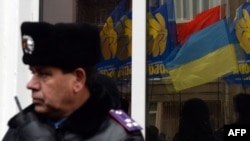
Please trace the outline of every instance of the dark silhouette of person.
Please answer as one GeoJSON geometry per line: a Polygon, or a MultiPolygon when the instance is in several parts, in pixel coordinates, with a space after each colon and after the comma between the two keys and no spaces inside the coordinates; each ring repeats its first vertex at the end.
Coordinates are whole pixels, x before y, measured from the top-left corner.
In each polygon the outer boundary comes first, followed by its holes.
{"type": "MultiPolygon", "coordinates": [[[[248,94],[243,93],[239,93],[233,97],[233,101],[234,111],[236,112],[237,116],[237,120],[234,122],[230,124],[228,124],[229,126],[242,125],[250,125],[250,95],[248,94]]],[[[216,131],[216,138],[221,141],[223,141],[224,132],[224,128],[223,127],[216,131]]]]}
{"type": "Polygon", "coordinates": [[[181,111],[180,118],[179,129],[177,133],[175,134],[174,139],[173,141],[215,141],[215,137],[210,121],[209,109],[206,103],[202,100],[197,98],[193,98],[186,101],[183,106],[181,111]]]}
{"type": "Polygon", "coordinates": [[[160,132],[158,141],[167,141],[166,135],[167,134],[161,133],[160,132]]]}
{"type": "Polygon", "coordinates": [[[232,124],[238,124],[243,125],[241,124],[248,125],[250,124],[250,95],[248,94],[240,93],[236,95],[233,98],[234,105],[234,109],[235,111],[238,115],[237,121],[234,123],[232,124]]]}
{"type": "Polygon", "coordinates": [[[156,126],[152,125],[150,125],[146,127],[146,140],[149,141],[158,141],[159,134],[159,130],[156,126]]]}

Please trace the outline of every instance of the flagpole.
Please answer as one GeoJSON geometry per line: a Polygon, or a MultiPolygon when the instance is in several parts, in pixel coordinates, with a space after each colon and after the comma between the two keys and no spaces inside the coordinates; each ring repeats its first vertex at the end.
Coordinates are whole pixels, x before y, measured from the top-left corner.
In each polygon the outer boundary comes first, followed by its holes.
{"type": "Polygon", "coordinates": [[[220,16],[219,14],[220,18],[219,19],[223,18],[222,17],[222,0],[220,0],[220,14],[219,12],[220,16]]]}

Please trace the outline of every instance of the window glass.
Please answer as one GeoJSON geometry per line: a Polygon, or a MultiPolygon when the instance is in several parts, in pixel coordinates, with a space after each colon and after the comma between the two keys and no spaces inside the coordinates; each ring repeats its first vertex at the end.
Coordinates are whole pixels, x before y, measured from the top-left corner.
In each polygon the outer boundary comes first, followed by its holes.
{"type": "MultiPolygon", "coordinates": [[[[248,93],[249,90],[241,84],[228,84],[226,80],[222,77],[219,77],[212,81],[177,91],[176,90],[171,75],[161,73],[163,69],[160,64],[161,60],[154,61],[159,55],[160,47],[161,42],[158,39],[160,35],[163,36],[164,30],[160,33],[153,30],[154,25],[153,21],[160,23],[160,18],[163,14],[157,10],[170,0],[164,0],[160,1],[158,8],[152,8],[152,2],[149,0],[148,10],[151,8],[151,12],[147,18],[148,22],[147,47],[149,54],[147,60],[148,69],[147,86],[146,116],[147,138],[150,141],[153,137],[160,136],[161,132],[167,138],[165,139],[172,141],[180,136],[178,134],[182,129],[184,117],[195,117],[199,116],[191,110],[185,113],[188,101],[197,101],[201,100],[201,107],[205,105],[209,111],[204,114],[209,116],[208,122],[210,129],[205,129],[208,131],[212,131],[218,139],[223,136],[222,128],[226,124],[231,124],[238,120],[237,114],[235,111],[234,102],[233,98],[240,93],[248,93]],[[158,76],[156,75],[152,77],[152,74],[161,74],[158,76]],[[159,49],[157,51],[153,49],[159,49]]],[[[178,34],[182,34],[180,33],[175,34],[172,32],[179,32],[180,28],[179,27],[193,20],[195,16],[209,9],[225,3],[228,9],[224,11],[229,20],[235,16],[235,10],[243,3],[231,0],[227,2],[223,1],[207,0],[209,1],[199,0],[173,0],[174,6],[173,12],[175,16],[169,20],[170,19],[164,18],[167,26],[165,26],[168,32],[166,39],[169,42],[175,43],[181,48],[183,44],[180,43],[178,34]],[[176,25],[170,23],[174,18],[176,25]],[[168,39],[169,35],[174,37],[168,39]]],[[[162,59],[163,60],[162,64],[171,62],[170,56],[163,56],[162,59]]],[[[196,129],[187,125],[189,132],[195,132],[196,129]]],[[[186,82],[187,80],[179,78],[178,81],[186,82]]],[[[172,47],[171,44],[166,43],[168,49],[172,47]]],[[[185,55],[183,55],[184,59],[189,57],[189,53],[185,55]]],[[[199,106],[194,106],[193,110],[198,110],[199,106]]],[[[172,10],[171,8],[165,10],[168,12],[172,10]]],[[[170,18],[172,13],[167,13],[170,18]]],[[[182,30],[183,32],[187,32],[187,30],[182,30]]],[[[206,111],[205,108],[201,111],[206,111]]],[[[177,72],[175,75],[179,75],[177,72]]],[[[196,26],[199,22],[198,20],[196,26]]]]}

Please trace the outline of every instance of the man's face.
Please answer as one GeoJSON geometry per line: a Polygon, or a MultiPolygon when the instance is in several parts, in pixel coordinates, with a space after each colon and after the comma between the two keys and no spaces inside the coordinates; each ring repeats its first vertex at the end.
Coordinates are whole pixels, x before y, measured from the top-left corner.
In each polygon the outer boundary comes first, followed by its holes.
{"type": "Polygon", "coordinates": [[[30,69],[33,75],[30,81],[28,83],[26,87],[32,91],[32,95],[33,103],[35,106],[35,111],[42,114],[45,114],[46,116],[60,118],[66,116],[70,112],[71,112],[69,108],[71,104],[72,106],[74,102],[74,93],[73,88],[75,83],[76,77],[73,73],[63,73],[59,68],[53,67],[35,66],[31,66],[30,69]]]}

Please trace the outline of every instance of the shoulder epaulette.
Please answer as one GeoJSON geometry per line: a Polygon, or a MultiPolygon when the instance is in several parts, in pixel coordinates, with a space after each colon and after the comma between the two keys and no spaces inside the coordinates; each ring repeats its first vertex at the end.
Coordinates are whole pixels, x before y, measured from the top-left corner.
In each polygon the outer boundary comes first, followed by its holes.
{"type": "Polygon", "coordinates": [[[109,111],[109,113],[113,119],[114,119],[120,124],[128,131],[130,132],[133,131],[137,131],[142,129],[140,125],[134,120],[129,116],[122,110],[113,110],[113,109],[109,111]]]}

